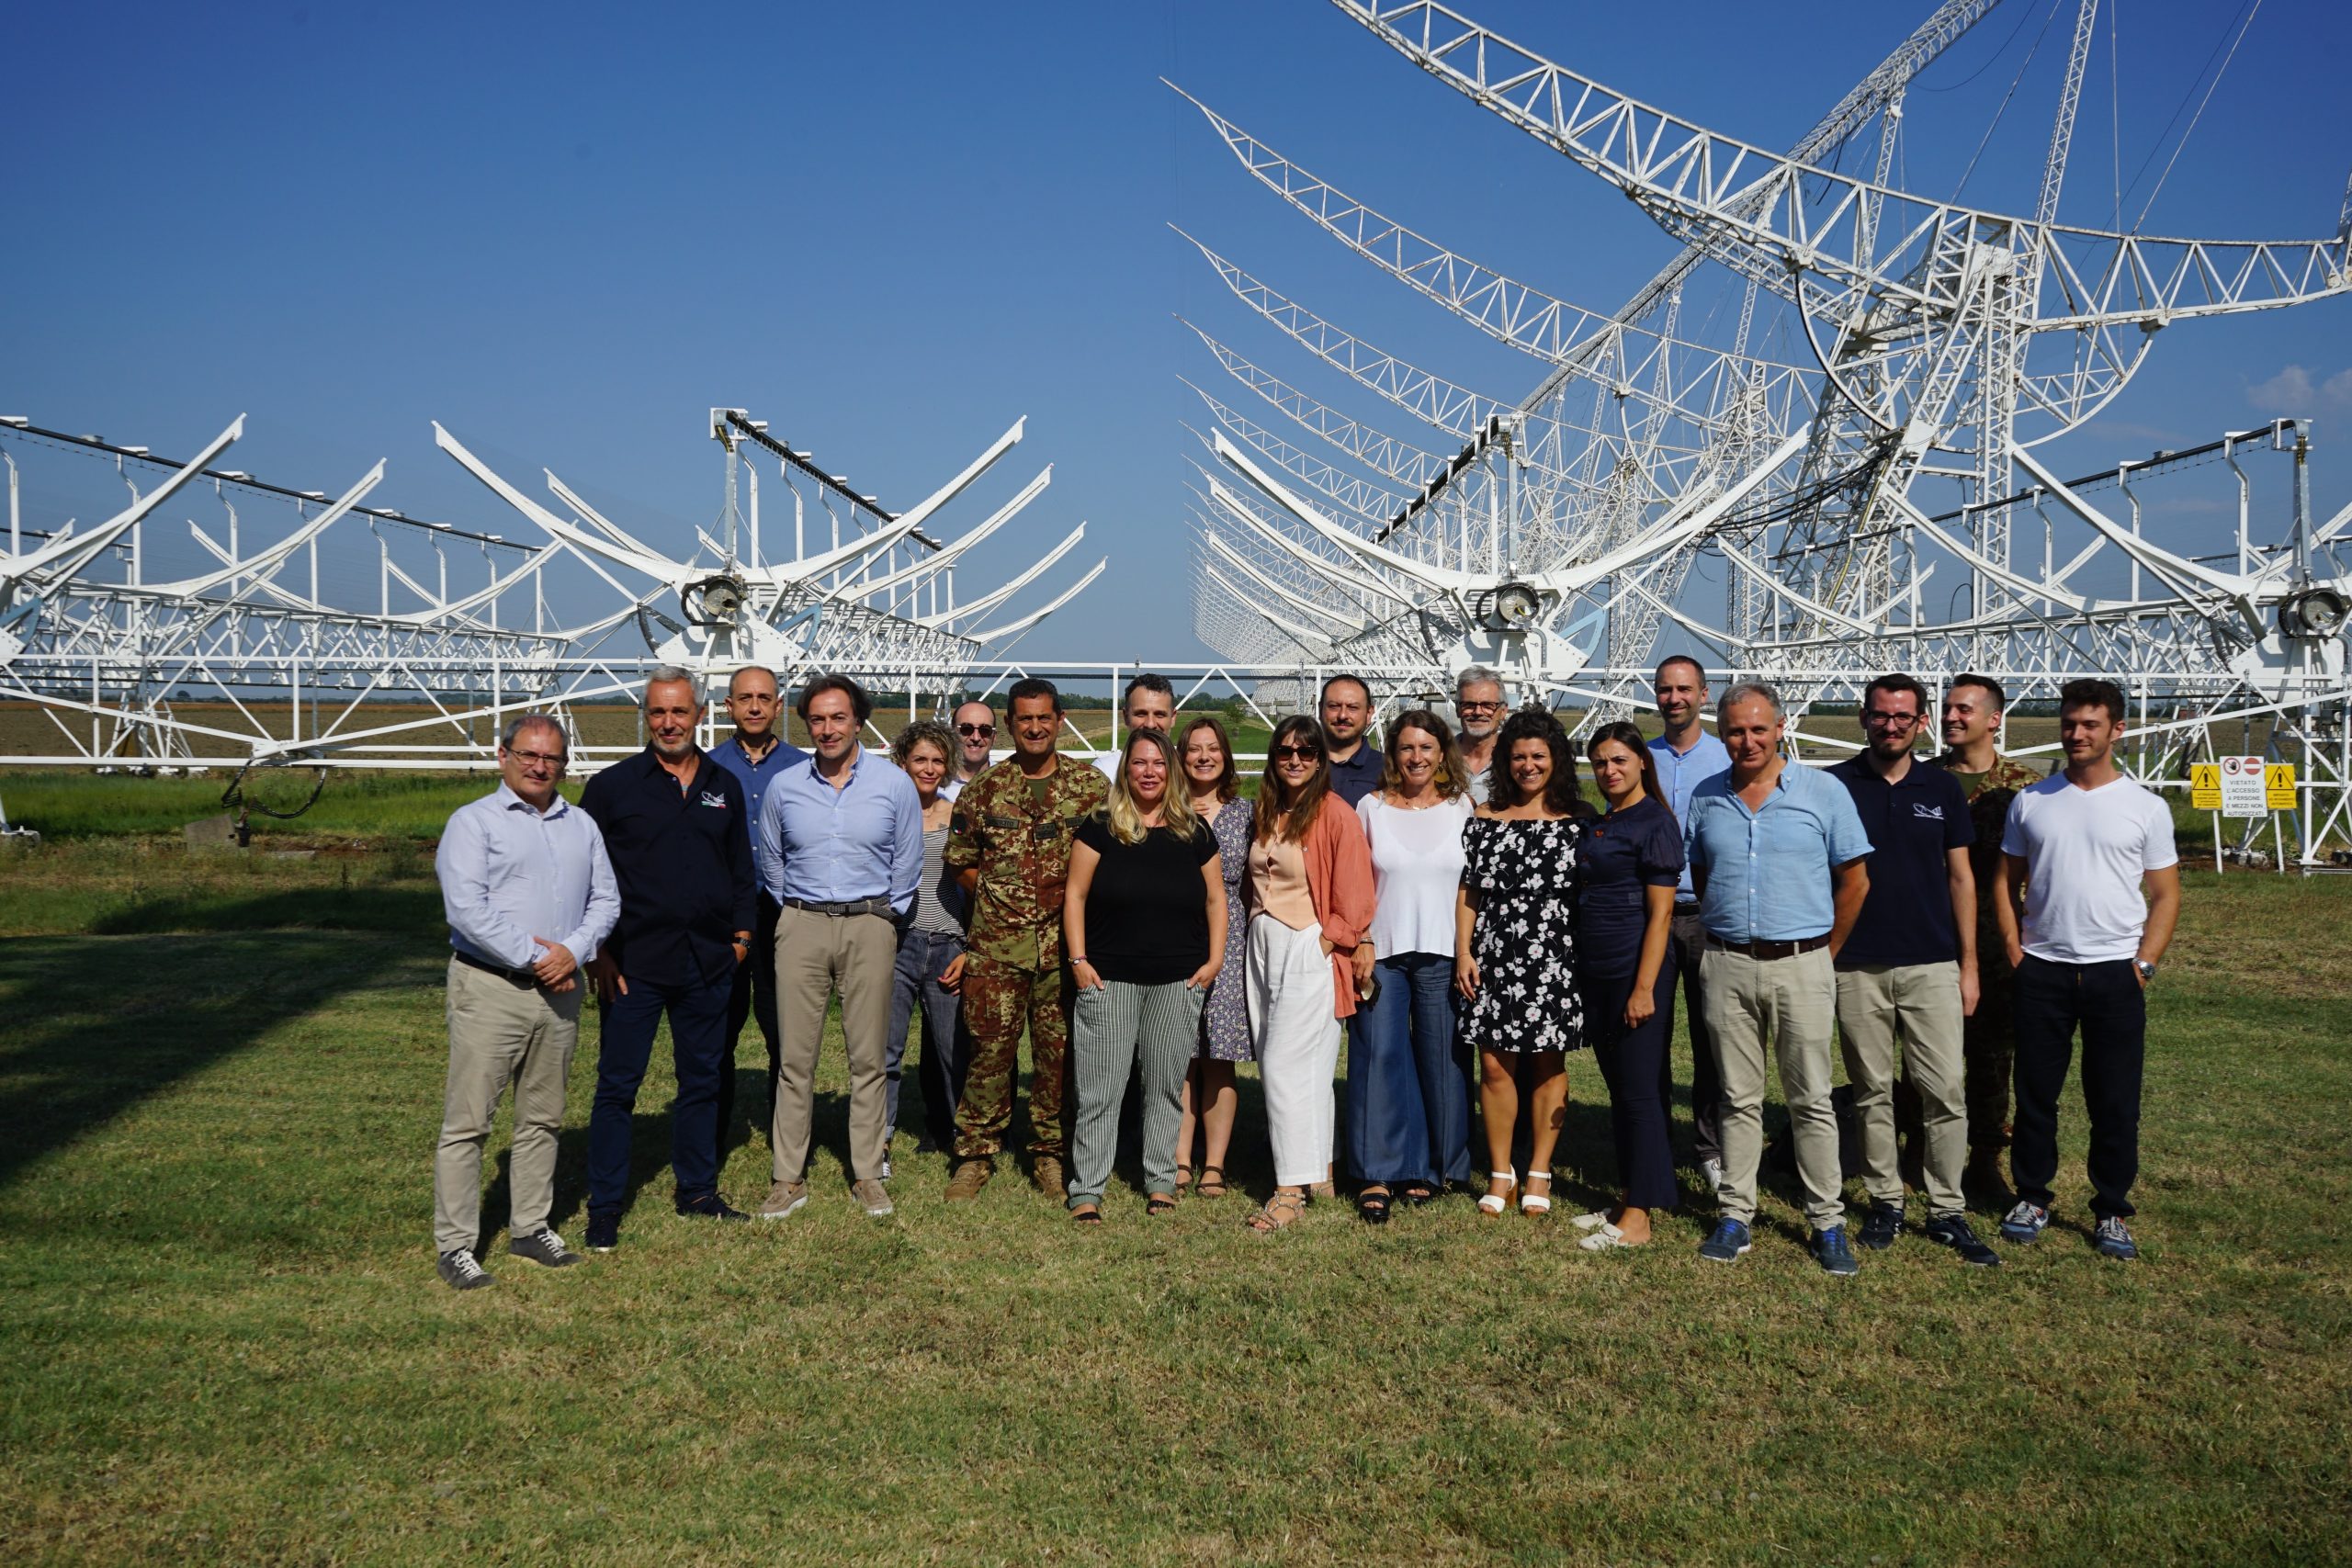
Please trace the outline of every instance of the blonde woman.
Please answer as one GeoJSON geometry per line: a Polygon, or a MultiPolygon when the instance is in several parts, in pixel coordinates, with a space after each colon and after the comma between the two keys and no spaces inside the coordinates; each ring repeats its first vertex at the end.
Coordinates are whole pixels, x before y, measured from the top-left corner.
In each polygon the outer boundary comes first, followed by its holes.
{"type": "Polygon", "coordinates": [[[1176,1203],[1176,1137],[1184,1080],[1198,1036],[1203,1002],[1224,964],[1227,905],[1216,837],[1193,810],[1171,742],[1162,729],[1140,728],[1129,732],[1106,808],[1080,825],[1072,846],[1062,921],[1077,992],[1072,1020],[1072,1060],[1076,1104],[1068,1208],[1078,1224],[1100,1224],[1102,1195],[1114,1162],[1119,1109],[1131,1072],[1140,1057],[1144,1098],[1143,1163],[1149,1214],[1163,1214],[1176,1203]]]}

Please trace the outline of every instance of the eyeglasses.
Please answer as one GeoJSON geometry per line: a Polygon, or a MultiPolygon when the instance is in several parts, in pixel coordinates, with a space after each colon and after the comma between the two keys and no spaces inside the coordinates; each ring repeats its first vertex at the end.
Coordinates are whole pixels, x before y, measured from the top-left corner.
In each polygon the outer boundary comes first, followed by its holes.
{"type": "Polygon", "coordinates": [[[1458,711],[1464,713],[1498,711],[1505,705],[1500,700],[1486,701],[1476,701],[1464,699],[1457,699],[1455,705],[1458,711]]]}
{"type": "Polygon", "coordinates": [[[1270,755],[1278,760],[1293,760],[1312,761],[1321,758],[1322,748],[1293,744],[1274,747],[1270,755]]]}
{"type": "Polygon", "coordinates": [[[996,732],[996,727],[992,724],[984,725],[967,723],[956,725],[957,731],[964,736],[975,738],[991,738],[996,732]]]}
{"type": "Polygon", "coordinates": [[[1892,714],[1877,710],[1869,710],[1861,715],[1862,722],[1866,725],[1883,728],[1907,728],[1924,722],[1924,716],[1914,714],[1892,714]]]}
{"type": "Polygon", "coordinates": [[[545,767],[560,770],[565,765],[566,758],[563,754],[553,755],[526,750],[508,750],[506,755],[528,767],[545,767]]]}

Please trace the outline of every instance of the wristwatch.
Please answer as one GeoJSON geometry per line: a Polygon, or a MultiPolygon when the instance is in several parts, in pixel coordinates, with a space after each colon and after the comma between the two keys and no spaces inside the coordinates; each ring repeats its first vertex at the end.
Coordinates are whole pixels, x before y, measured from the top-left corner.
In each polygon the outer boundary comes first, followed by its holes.
{"type": "Polygon", "coordinates": [[[2133,964],[2143,984],[2153,980],[2157,971],[2157,965],[2154,963],[2134,959],[2133,964]]]}

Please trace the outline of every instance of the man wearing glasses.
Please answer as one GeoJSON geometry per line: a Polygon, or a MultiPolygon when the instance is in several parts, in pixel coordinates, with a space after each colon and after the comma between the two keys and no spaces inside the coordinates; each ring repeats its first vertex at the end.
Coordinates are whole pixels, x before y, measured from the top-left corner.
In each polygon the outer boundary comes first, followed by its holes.
{"type": "Polygon", "coordinates": [[[1479,805],[1487,805],[1494,748],[1503,715],[1504,694],[1499,672],[1487,666],[1471,666],[1459,674],[1454,704],[1458,722],[1460,752],[1467,776],[1464,784],[1473,801],[1479,805]]]}
{"type": "Polygon", "coordinates": [[[952,723],[960,742],[952,776],[942,784],[940,794],[950,802],[958,796],[965,785],[990,764],[991,750],[997,731],[996,715],[989,704],[973,700],[959,705],[954,712],[952,723]]]}
{"type": "Polygon", "coordinates": [[[497,751],[502,782],[494,793],[462,807],[450,818],[435,855],[453,949],[446,977],[449,1052],[444,1120],[435,1159],[435,1225],[439,1277],[455,1290],[474,1290],[494,1282],[479,1263],[481,1156],[499,1100],[510,1082],[514,1090],[509,1252],[549,1268],[581,1261],[549,1225],[558,1145],[582,998],[578,969],[595,958],[621,908],[614,874],[597,825],[556,792],[567,760],[566,738],[555,720],[530,713],[510,722],[497,751]]]}
{"type": "Polygon", "coordinates": [[[1912,747],[1928,715],[1922,684],[1907,675],[1887,673],[1865,687],[1860,706],[1864,749],[1828,771],[1847,786],[1873,849],[1868,891],[1860,917],[1836,957],[1838,1020],[1861,1134],[1864,1183],[1871,1202],[1858,1239],[1873,1251],[1891,1247],[1904,1227],[1905,1187],[1898,1166],[1894,1097],[1897,1041],[1919,1096],[1924,1135],[1922,1168],[1928,1208],[1925,1235],[1973,1266],[1995,1266],[1998,1257],[1967,1226],[1961,1185],[1968,1142],[1962,1044],[1963,1019],[1978,1003],[1976,891],[1969,848],[1975,839],[1966,793],[1951,773],[1915,757],[1912,747]]]}

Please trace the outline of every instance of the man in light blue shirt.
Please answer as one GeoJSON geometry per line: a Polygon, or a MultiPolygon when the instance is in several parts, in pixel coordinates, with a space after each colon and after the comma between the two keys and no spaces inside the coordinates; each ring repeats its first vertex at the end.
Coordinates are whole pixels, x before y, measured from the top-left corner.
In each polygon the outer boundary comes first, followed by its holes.
{"type": "Polygon", "coordinates": [[[1718,728],[1731,760],[1730,770],[1696,788],[1683,831],[1708,944],[1702,962],[1706,1013],[1721,1071],[1724,1176],[1718,1189],[1722,1220],[1700,1251],[1708,1259],[1728,1263],[1747,1251],[1757,1200],[1768,1043],[1777,1050],[1817,1263],[1832,1274],[1850,1275],[1858,1269],[1845,1230],[1838,1125],[1830,1097],[1836,998],[1835,958],[1867,897],[1869,841],[1849,791],[1836,779],[1792,762],[1781,753],[1785,718],[1777,692],[1759,682],[1727,690],[1718,708],[1718,728]]]}
{"type": "Polygon", "coordinates": [[[775,1220],[789,1216],[806,1202],[815,1066],[829,1000],[838,991],[850,1071],[852,1193],[870,1215],[884,1216],[893,1210],[885,1184],[888,1122],[887,1039],[899,918],[910,912],[921,877],[922,807],[914,783],[885,756],[865,752],[857,739],[873,708],[866,692],[848,677],[820,674],[802,688],[797,707],[816,750],[812,761],[788,769],[768,788],[754,840],[760,884],[781,908],[773,956],[779,997],[780,1057],[771,1128],[773,1188],[759,1214],[775,1220]]]}
{"type": "Polygon", "coordinates": [[[602,836],[594,822],[556,793],[568,755],[563,730],[546,715],[525,715],[510,723],[497,752],[503,782],[494,793],[458,808],[447,824],[435,856],[453,950],[447,977],[449,1052],[444,1120],[435,1159],[435,1242],[440,1277],[456,1290],[472,1290],[494,1282],[479,1264],[481,1155],[498,1103],[509,1081],[514,1085],[510,1253],[554,1268],[580,1261],[548,1225],[558,1142],[582,997],[578,970],[594,958],[618,919],[619,895],[602,836]]]}
{"type": "MultiPolygon", "coordinates": [[[[1687,861],[1679,881],[1670,932],[1669,954],[1679,978],[1691,1043],[1692,1162],[1711,1190],[1720,1185],[1723,1170],[1720,1080],[1713,1042],[1706,1024],[1702,973],[1705,939],[1687,861]]],[[[1661,791],[1678,823],[1688,823],[1692,795],[1700,784],[1728,770],[1731,760],[1722,742],[1703,729],[1700,717],[1707,703],[1708,684],[1704,671],[1694,658],[1677,654],[1660,661],[1654,673],[1653,690],[1664,733],[1648,743],[1661,791]]],[[[1670,1053],[1661,1063],[1660,1100],[1666,1106],[1673,1103],[1670,1053]]],[[[1664,1026],[1671,1033],[1671,1016],[1664,1026]]]]}
{"type": "MultiPolygon", "coordinates": [[[[809,755],[783,738],[780,689],[774,671],[754,664],[737,671],[730,680],[725,706],[735,731],[706,754],[741,784],[751,821],[756,825],[768,786],[787,769],[809,755]]],[[[737,966],[728,1004],[727,1029],[718,1101],[718,1125],[722,1147],[734,1123],[736,1058],[740,1037],[747,1019],[755,1021],[766,1044],[771,1090],[780,1067],[775,970],[764,957],[737,966]]],[[[758,955],[773,952],[779,907],[763,887],[757,897],[751,953],[758,955]]]]}

